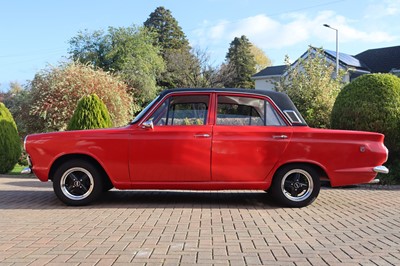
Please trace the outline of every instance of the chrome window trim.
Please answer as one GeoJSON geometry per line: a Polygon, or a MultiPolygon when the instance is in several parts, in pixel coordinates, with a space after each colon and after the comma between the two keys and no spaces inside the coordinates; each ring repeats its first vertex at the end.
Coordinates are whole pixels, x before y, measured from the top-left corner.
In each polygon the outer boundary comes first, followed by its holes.
{"type": "Polygon", "coordinates": [[[208,93],[210,94],[215,93],[216,95],[221,94],[228,94],[245,95],[250,97],[253,96],[257,96],[267,100],[273,105],[275,110],[279,113],[286,124],[286,126],[292,126],[295,124],[302,124],[302,121],[294,110],[289,110],[294,112],[296,116],[299,120],[299,122],[292,122],[284,112],[284,111],[279,108],[272,98],[267,95],[258,93],[250,92],[251,93],[244,92],[232,91],[226,90],[228,91],[220,91],[211,89],[209,90],[198,90],[194,89],[189,91],[175,91],[169,92],[160,99],[160,95],[156,97],[159,98],[156,104],[153,104],[153,106],[147,110],[146,114],[143,118],[138,121],[139,126],[148,119],[150,115],[154,112],[155,108],[158,108],[159,104],[163,102],[166,98],[172,95],[179,94],[185,94],[208,93]]]}

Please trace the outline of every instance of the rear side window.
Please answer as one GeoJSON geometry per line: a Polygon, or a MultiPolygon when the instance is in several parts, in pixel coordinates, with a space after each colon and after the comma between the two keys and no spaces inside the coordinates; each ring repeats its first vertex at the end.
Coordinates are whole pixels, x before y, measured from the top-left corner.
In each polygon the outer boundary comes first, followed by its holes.
{"type": "Polygon", "coordinates": [[[301,118],[299,117],[295,111],[291,110],[286,110],[282,111],[284,112],[287,117],[288,117],[290,122],[294,124],[301,124],[302,122],[301,118]]]}
{"type": "Polygon", "coordinates": [[[284,121],[268,101],[256,98],[232,96],[218,96],[217,114],[216,121],[216,125],[248,126],[281,126],[286,125],[284,121]]]}

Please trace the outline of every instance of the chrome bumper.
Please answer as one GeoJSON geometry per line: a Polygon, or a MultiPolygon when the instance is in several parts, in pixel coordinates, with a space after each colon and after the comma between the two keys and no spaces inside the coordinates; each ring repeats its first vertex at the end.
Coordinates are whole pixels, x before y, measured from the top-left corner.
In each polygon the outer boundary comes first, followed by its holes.
{"type": "Polygon", "coordinates": [[[389,173],[389,169],[384,166],[377,166],[373,168],[373,171],[377,173],[387,174],[389,173]]]}
{"type": "Polygon", "coordinates": [[[31,174],[32,172],[31,168],[29,167],[24,168],[21,172],[21,174],[31,174]]]}
{"type": "MultiPolygon", "coordinates": [[[[27,157],[28,165],[28,167],[24,168],[21,172],[21,174],[31,174],[32,172],[32,168],[31,170],[32,164],[29,154],[27,157]]],[[[25,139],[26,141],[26,138],[25,139]]]]}
{"type": "Polygon", "coordinates": [[[379,184],[380,183],[380,179],[374,179],[369,182],[367,183],[370,184],[379,184]]]}

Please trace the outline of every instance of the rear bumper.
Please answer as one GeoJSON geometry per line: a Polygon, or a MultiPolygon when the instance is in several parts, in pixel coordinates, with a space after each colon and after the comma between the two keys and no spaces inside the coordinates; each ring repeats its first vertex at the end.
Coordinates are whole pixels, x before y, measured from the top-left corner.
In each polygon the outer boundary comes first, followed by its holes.
{"type": "Polygon", "coordinates": [[[373,171],[377,173],[387,174],[389,173],[389,169],[384,166],[377,166],[373,168],[373,171]]]}

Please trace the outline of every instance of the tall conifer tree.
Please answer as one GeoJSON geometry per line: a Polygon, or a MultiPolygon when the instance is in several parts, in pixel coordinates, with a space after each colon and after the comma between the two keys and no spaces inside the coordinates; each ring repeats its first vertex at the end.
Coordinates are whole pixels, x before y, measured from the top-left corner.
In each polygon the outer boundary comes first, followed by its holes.
{"type": "Polygon", "coordinates": [[[188,87],[193,86],[193,77],[200,75],[200,63],[198,58],[192,54],[190,45],[182,29],[179,25],[177,20],[173,17],[171,11],[162,7],[158,7],[150,14],[148,19],[144,23],[145,27],[156,33],[157,37],[157,41],[155,44],[161,48],[161,52],[166,64],[166,70],[158,79],[158,85],[163,88],[188,87]]]}
{"type": "Polygon", "coordinates": [[[171,49],[176,50],[185,49],[190,50],[189,43],[182,29],[178,24],[178,22],[172,15],[171,11],[161,6],[156,8],[155,11],[151,13],[148,19],[144,22],[144,26],[156,32],[158,37],[158,45],[162,48],[163,54],[171,49]]]}
{"type": "Polygon", "coordinates": [[[251,47],[252,45],[246,36],[242,35],[241,37],[235,37],[233,41],[231,42],[226,58],[227,63],[230,69],[234,72],[231,80],[225,84],[226,87],[243,88],[254,88],[254,82],[251,78],[252,75],[255,74],[256,68],[256,62],[253,55],[251,51],[251,47]]]}

